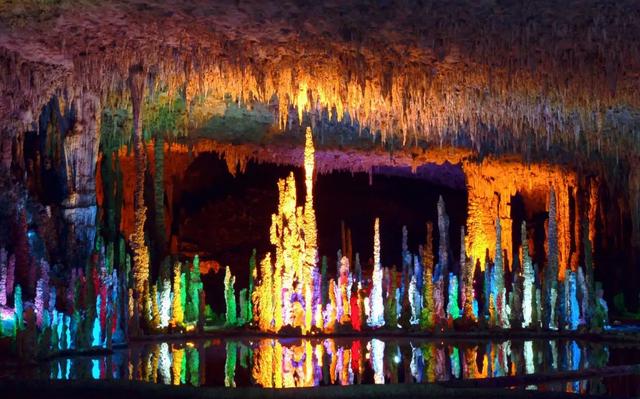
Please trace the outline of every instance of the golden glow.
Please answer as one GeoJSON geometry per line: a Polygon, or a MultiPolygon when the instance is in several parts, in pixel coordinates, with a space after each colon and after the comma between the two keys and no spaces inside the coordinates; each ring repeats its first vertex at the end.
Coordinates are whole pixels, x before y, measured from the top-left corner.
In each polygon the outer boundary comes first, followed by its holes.
{"type": "Polygon", "coordinates": [[[252,299],[255,308],[254,317],[258,322],[259,330],[266,331],[273,331],[272,324],[274,311],[273,306],[273,283],[272,281],[273,273],[271,261],[271,254],[267,253],[260,264],[260,271],[261,279],[260,283],[256,286],[252,299]]]}
{"type": "MultiPolygon", "coordinates": [[[[575,173],[558,166],[542,164],[527,164],[514,160],[499,160],[486,158],[480,163],[464,161],[463,168],[466,177],[468,192],[468,217],[467,221],[468,233],[466,245],[467,254],[470,258],[484,260],[487,248],[491,257],[495,259],[496,236],[495,222],[497,214],[500,219],[502,228],[501,243],[511,266],[513,262],[512,223],[511,218],[511,197],[521,192],[527,199],[528,211],[544,211],[548,209],[547,199],[552,186],[558,199],[557,205],[559,255],[559,278],[563,279],[566,268],[570,266],[570,258],[573,238],[571,233],[570,196],[575,195],[578,182],[575,173]]],[[[484,262],[480,261],[481,270],[484,270],[484,262]]]]}
{"type": "Polygon", "coordinates": [[[292,172],[287,178],[278,180],[279,201],[277,213],[272,215],[272,222],[270,230],[270,242],[275,248],[275,260],[272,271],[269,253],[261,264],[261,280],[257,287],[253,300],[256,305],[258,324],[263,331],[278,332],[285,325],[300,328],[303,334],[311,331],[314,313],[316,313],[316,326],[321,325],[318,319],[318,311],[314,307],[313,295],[314,281],[317,275],[317,230],[313,199],[314,152],[311,129],[307,128],[304,156],[305,182],[305,207],[297,207],[296,181],[292,172]],[[304,306],[298,301],[292,302],[293,293],[304,298],[304,306]],[[272,307],[272,311],[265,310],[272,307]]]}
{"type": "Polygon", "coordinates": [[[173,270],[173,290],[172,313],[172,325],[182,325],[184,321],[184,311],[182,307],[181,300],[181,263],[175,262],[173,270]]]}

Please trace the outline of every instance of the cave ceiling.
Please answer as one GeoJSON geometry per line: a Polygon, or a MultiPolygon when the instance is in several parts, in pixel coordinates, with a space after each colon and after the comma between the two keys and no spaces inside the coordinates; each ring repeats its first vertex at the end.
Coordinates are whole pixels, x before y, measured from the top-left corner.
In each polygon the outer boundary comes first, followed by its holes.
{"type": "Polygon", "coordinates": [[[186,1],[152,0],[130,1],[58,1],[26,0],[0,3],[0,126],[5,136],[32,128],[41,108],[56,94],[63,104],[88,91],[98,95],[103,109],[128,107],[127,79],[132,65],[141,65],[146,73],[149,96],[161,89],[170,96],[183,96],[189,112],[188,130],[200,133],[225,97],[247,106],[262,123],[285,131],[309,114],[312,120],[343,120],[339,125],[406,147],[427,143],[463,147],[483,152],[538,153],[584,158],[596,157],[635,160],[638,154],[640,125],[640,4],[635,1],[397,1],[186,1]]]}

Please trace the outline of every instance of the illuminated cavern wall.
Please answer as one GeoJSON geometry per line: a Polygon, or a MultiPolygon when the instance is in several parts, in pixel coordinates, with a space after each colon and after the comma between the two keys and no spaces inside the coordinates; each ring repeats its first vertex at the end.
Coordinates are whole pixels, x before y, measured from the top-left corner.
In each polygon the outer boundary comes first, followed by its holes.
{"type": "MultiPolygon", "coordinates": [[[[588,209],[590,238],[594,242],[594,233],[598,202],[597,198],[591,198],[600,189],[596,181],[580,182],[576,172],[565,167],[546,164],[524,164],[516,158],[475,160],[471,152],[454,149],[440,149],[410,153],[398,152],[392,159],[382,151],[368,151],[316,150],[316,170],[323,175],[333,171],[364,172],[372,175],[384,167],[400,170],[408,167],[417,172],[420,165],[434,165],[426,178],[441,185],[462,184],[467,188],[469,209],[467,251],[475,259],[483,259],[488,248],[491,258],[495,258],[495,216],[499,216],[503,223],[502,246],[511,262],[515,254],[512,242],[511,221],[511,197],[519,193],[525,198],[530,220],[533,213],[548,210],[549,188],[554,187],[559,203],[560,274],[569,267],[575,270],[582,247],[579,220],[588,209]],[[444,163],[457,165],[466,178],[461,183],[456,175],[436,166],[444,163]],[[590,197],[582,199],[578,194],[579,189],[584,197],[588,189],[590,197]]],[[[167,195],[165,210],[165,229],[169,228],[171,222],[172,198],[175,184],[179,182],[192,159],[199,153],[213,152],[223,157],[231,174],[243,173],[248,161],[284,165],[301,165],[303,152],[300,148],[288,144],[266,147],[249,144],[236,145],[203,139],[189,145],[164,143],[164,191],[167,195]]],[[[133,207],[127,205],[134,186],[131,182],[133,162],[132,155],[126,148],[120,148],[118,155],[124,178],[125,202],[121,226],[125,234],[129,234],[133,226],[133,207]]],[[[155,144],[149,143],[146,148],[150,166],[155,165],[154,158],[157,153],[155,144]]],[[[151,166],[151,174],[157,175],[151,166]]]]}

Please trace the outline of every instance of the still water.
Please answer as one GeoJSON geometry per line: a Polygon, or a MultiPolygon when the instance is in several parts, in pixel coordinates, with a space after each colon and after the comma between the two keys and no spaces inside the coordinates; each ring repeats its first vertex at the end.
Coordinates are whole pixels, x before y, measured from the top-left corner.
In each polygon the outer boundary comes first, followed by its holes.
{"type": "MultiPolygon", "coordinates": [[[[640,363],[640,348],[613,347],[598,343],[569,340],[517,340],[481,342],[459,341],[441,341],[401,338],[344,338],[298,339],[245,338],[141,343],[134,343],[127,348],[117,350],[111,356],[59,358],[48,363],[37,371],[39,378],[62,379],[124,379],[178,385],[242,387],[255,386],[282,388],[329,385],[447,382],[453,380],[501,377],[529,374],[585,370],[603,367],[640,363]]],[[[519,387],[523,389],[632,396],[640,394],[640,379],[637,375],[546,383],[519,387]]]]}

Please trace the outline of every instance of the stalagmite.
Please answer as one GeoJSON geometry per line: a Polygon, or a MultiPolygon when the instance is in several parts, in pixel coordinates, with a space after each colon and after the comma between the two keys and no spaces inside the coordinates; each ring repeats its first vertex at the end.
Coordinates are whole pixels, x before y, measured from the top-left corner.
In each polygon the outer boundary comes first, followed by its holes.
{"type": "Polygon", "coordinates": [[[170,280],[164,279],[159,282],[160,286],[159,299],[159,316],[160,318],[159,327],[164,328],[168,326],[170,321],[171,313],[171,285],[170,280]]]}
{"type": "Polygon", "coordinates": [[[423,248],[422,254],[424,266],[423,289],[424,306],[421,313],[421,317],[420,326],[424,329],[432,328],[434,324],[435,306],[434,301],[433,276],[433,266],[434,262],[433,257],[432,241],[433,227],[432,223],[428,222],[426,226],[426,241],[423,248]]]}
{"type": "Polygon", "coordinates": [[[374,266],[372,278],[372,288],[370,298],[370,304],[371,312],[367,321],[367,324],[372,327],[380,327],[384,325],[384,310],[382,294],[382,271],[380,254],[381,250],[379,224],[379,218],[376,218],[374,225],[374,266]]]}
{"type": "Polygon", "coordinates": [[[522,270],[523,278],[523,299],[522,308],[523,316],[522,327],[526,328],[530,326],[532,322],[532,311],[535,307],[535,277],[531,258],[529,252],[527,234],[526,222],[523,221],[521,227],[522,246],[521,247],[522,270]]]}
{"type": "Polygon", "coordinates": [[[504,268],[502,250],[502,238],[501,223],[499,218],[497,218],[495,223],[496,227],[496,253],[493,270],[493,277],[491,285],[491,289],[495,302],[493,306],[496,309],[498,322],[502,328],[507,328],[509,327],[506,302],[506,292],[504,280],[504,268]]]}
{"type": "Polygon", "coordinates": [[[135,230],[130,239],[134,255],[133,269],[134,281],[134,299],[137,299],[139,307],[149,294],[149,252],[145,240],[144,226],[146,219],[146,206],[144,202],[144,180],[146,169],[146,154],[143,141],[142,122],[142,105],[146,77],[143,66],[139,64],[132,67],[129,71],[129,86],[133,111],[133,135],[136,172],[134,200],[135,224],[135,230]]]}
{"type": "Polygon", "coordinates": [[[237,316],[236,301],[234,285],[235,283],[235,277],[231,274],[229,266],[226,266],[225,270],[224,287],[224,293],[226,309],[226,325],[231,326],[235,326],[237,323],[237,316]]]}
{"type": "Polygon", "coordinates": [[[421,287],[422,273],[419,261],[417,255],[414,259],[414,269],[409,286],[409,292],[408,292],[411,311],[411,317],[410,321],[411,325],[418,325],[420,321],[421,310],[423,306],[421,287]]]}
{"type": "Polygon", "coordinates": [[[11,297],[14,292],[15,274],[15,268],[16,262],[14,254],[9,256],[7,271],[7,278],[6,282],[7,290],[7,297],[11,297]]]}
{"type": "Polygon", "coordinates": [[[252,297],[252,301],[254,304],[256,311],[255,316],[257,319],[259,328],[263,331],[272,331],[273,311],[273,287],[272,283],[273,275],[273,268],[271,262],[271,254],[267,253],[260,264],[260,280],[252,297]]]}
{"type": "Polygon", "coordinates": [[[7,299],[8,295],[7,291],[7,275],[8,271],[7,258],[7,252],[4,247],[0,249],[0,306],[7,306],[7,299]]]}
{"type": "Polygon", "coordinates": [[[339,301],[340,303],[339,308],[341,311],[338,316],[341,324],[345,324],[350,322],[351,315],[350,302],[352,278],[351,275],[349,261],[347,257],[343,256],[340,261],[340,265],[338,279],[338,284],[340,296],[339,301]]]}
{"type": "Polygon", "coordinates": [[[158,302],[158,292],[157,285],[153,284],[151,287],[150,295],[151,305],[151,315],[150,319],[151,323],[150,323],[153,329],[158,329],[161,323],[160,314],[160,310],[158,302]]]}
{"type": "Polygon", "coordinates": [[[438,262],[435,268],[434,277],[434,313],[437,321],[441,321],[445,319],[445,291],[447,286],[448,270],[448,254],[449,218],[446,212],[443,198],[440,196],[437,204],[438,214],[439,243],[438,262]]]}
{"type": "Polygon", "coordinates": [[[397,280],[398,274],[395,267],[389,271],[389,268],[383,268],[383,283],[386,296],[384,299],[384,318],[387,325],[393,328],[398,327],[399,317],[398,308],[401,308],[398,303],[399,292],[400,290],[397,286],[397,280]]]}
{"type": "Polygon", "coordinates": [[[458,284],[458,280],[456,275],[450,272],[449,279],[449,290],[448,295],[447,314],[448,318],[454,319],[454,320],[460,317],[460,312],[458,303],[459,301],[458,295],[459,289],[458,284]]]}
{"type": "Polygon", "coordinates": [[[247,309],[245,316],[245,323],[251,323],[254,318],[253,306],[252,305],[255,286],[254,285],[257,278],[256,257],[256,249],[254,248],[251,256],[249,262],[249,279],[247,295],[248,300],[247,309]]]}
{"type": "Polygon", "coordinates": [[[460,257],[461,279],[461,288],[463,309],[463,317],[468,321],[474,321],[475,317],[473,307],[474,296],[473,281],[475,273],[475,264],[473,258],[467,258],[465,251],[466,246],[465,241],[465,231],[464,226],[461,229],[461,242],[460,257]]]}
{"type": "Polygon", "coordinates": [[[189,267],[186,276],[188,280],[186,282],[187,292],[185,312],[185,320],[191,323],[197,322],[199,318],[200,308],[200,294],[203,289],[203,284],[201,279],[199,255],[195,255],[193,262],[189,267]]]}
{"type": "Polygon", "coordinates": [[[544,293],[545,294],[543,308],[543,323],[545,328],[554,329],[558,328],[557,318],[558,280],[558,242],[556,218],[556,201],[553,187],[550,192],[548,232],[547,236],[548,244],[548,264],[545,270],[544,293]]]}
{"type": "Polygon", "coordinates": [[[14,292],[14,311],[16,319],[16,329],[24,329],[24,317],[23,313],[24,313],[23,305],[22,290],[20,285],[16,285],[14,292]]]}
{"type": "Polygon", "coordinates": [[[184,321],[184,310],[181,299],[182,293],[182,285],[181,280],[182,272],[181,270],[182,266],[180,262],[175,262],[173,270],[173,289],[172,314],[172,324],[177,325],[182,325],[184,321]]]}
{"type": "Polygon", "coordinates": [[[576,273],[571,271],[567,273],[565,278],[568,279],[568,288],[567,292],[568,296],[569,320],[569,326],[570,330],[575,330],[578,328],[580,317],[580,308],[578,303],[577,292],[577,278],[576,273]]]}

